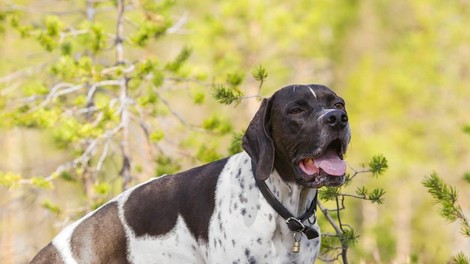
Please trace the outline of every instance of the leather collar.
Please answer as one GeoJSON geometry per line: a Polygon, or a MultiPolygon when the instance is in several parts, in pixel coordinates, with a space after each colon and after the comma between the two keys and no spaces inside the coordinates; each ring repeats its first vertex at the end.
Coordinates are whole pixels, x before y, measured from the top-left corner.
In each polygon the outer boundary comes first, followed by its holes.
{"type": "Polygon", "coordinates": [[[314,198],[306,212],[298,217],[294,217],[282,204],[274,195],[266,184],[265,181],[257,180],[255,174],[255,162],[252,160],[253,175],[255,176],[256,183],[260,191],[264,197],[274,210],[282,217],[286,220],[286,223],[290,230],[294,232],[302,232],[306,235],[308,239],[312,239],[316,238],[320,235],[317,230],[309,226],[304,225],[303,222],[312,216],[314,216],[314,220],[312,224],[316,223],[316,208],[317,204],[318,190],[317,191],[314,198]]]}

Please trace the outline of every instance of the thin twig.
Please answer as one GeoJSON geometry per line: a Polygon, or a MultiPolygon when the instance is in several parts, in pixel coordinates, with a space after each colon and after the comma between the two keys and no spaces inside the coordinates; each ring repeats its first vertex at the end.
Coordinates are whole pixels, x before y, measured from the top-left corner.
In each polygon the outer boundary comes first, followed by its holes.
{"type": "Polygon", "coordinates": [[[117,64],[124,64],[124,50],[123,43],[124,37],[123,39],[124,33],[124,26],[123,19],[124,21],[125,1],[123,0],[119,0],[117,1],[118,7],[117,28],[116,33],[116,41],[115,39],[116,46],[116,50],[117,64]]]}
{"type": "MultiPolygon", "coordinates": [[[[1,77],[0,78],[0,83],[10,82],[11,81],[24,76],[27,75],[29,75],[41,69],[47,65],[47,63],[44,63],[37,65],[23,69],[13,72],[5,76],[1,77]]],[[[2,91],[1,95],[5,95],[3,91],[2,91]]]]}
{"type": "MultiPolygon", "coordinates": [[[[324,216],[325,216],[327,220],[334,229],[338,237],[341,238],[343,231],[342,232],[342,227],[338,226],[335,221],[329,213],[328,211],[323,205],[320,201],[318,201],[318,205],[324,216]]],[[[348,263],[347,256],[347,246],[344,245],[343,241],[341,241],[342,246],[341,253],[338,255],[341,255],[343,262],[343,264],[347,264],[348,263]]],[[[339,216],[339,211],[338,213],[338,218],[339,216]]]]}
{"type": "Polygon", "coordinates": [[[47,105],[54,99],[60,96],[68,94],[79,90],[85,87],[83,86],[85,85],[81,84],[76,85],[69,83],[63,82],[57,84],[51,88],[51,90],[47,96],[45,100],[35,107],[31,108],[30,112],[31,111],[38,110],[36,109],[44,107],[47,105]]]}
{"type": "Polygon", "coordinates": [[[180,18],[173,26],[168,29],[167,29],[166,33],[171,34],[173,34],[177,32],[187,23],[188,18],[188,14],[189,13],[185,12],[184,13],[180,18]]]}

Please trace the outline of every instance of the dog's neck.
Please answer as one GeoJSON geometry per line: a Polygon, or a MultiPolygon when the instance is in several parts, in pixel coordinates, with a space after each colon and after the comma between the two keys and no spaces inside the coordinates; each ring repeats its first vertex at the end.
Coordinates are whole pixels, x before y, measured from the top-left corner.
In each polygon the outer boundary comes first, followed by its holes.
{"type": "Polygon", "coordinates": [[[295,181],[285,181],[275,169],[270,177],[266,180],[266,184],[274,195],[283,205],[288,211],[295,216],[303,214],[307,209],[310,205],[316,193],[317,189],[306,188],[300,185],[295,183],[295,181]]]}

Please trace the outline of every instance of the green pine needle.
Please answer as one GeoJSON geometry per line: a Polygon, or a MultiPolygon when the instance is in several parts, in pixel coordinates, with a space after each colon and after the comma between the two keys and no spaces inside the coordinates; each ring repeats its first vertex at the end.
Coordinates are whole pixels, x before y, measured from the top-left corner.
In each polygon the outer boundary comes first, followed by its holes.
{"type": "Polygon", "coordinates": [[[464,173],[463,179],[468,183],[470,183],[470,172],[465,172],[467,173],[464,173]]]}
{"type": "Polygon", "coordinates": [[[252,74],[255,79],[256,80],[260,82],[264,82],[266,79],[268,75],[268,74],[266,70],[262,65],[257,65],[259,66],[255,66],[253,72],[252,70],[252,74]]]}
{"type": "Polygon", "coordinates": [[[325,187],[324,189],[323,187],[319,193],[320,199],[324,201],[330,201],[335,199],[341,194],[340,192],[340,188],[336,187],[325,187]]]}
{"type": "Polygon", "coordinates": [[[234,132],[232,135],[232,140],[229,149],[229,154],[232,155],[233,155],[242,151],[242,140],[244,133],[244,131],[240,132],[234,132]]]}
{"type": "Polygon", "coordinates": [[[450,262],[450,263],[457,264],[470,264],[470,258],[469,258],[462,253],[464,252],[459,252],[457,255],[453,256],[450,262]]]}
{"type": "Polygon", "coordinates": [[[438,173],[433,172],[432,174],[423,180],[423,184],[434,199],[436,204],[440,206],[440,213],[443,218],[450,222],[453,222],[457,220],[461,220],[463,225],[463,233],[470,233],[469,229],[468,222],[459,204],[457,204],[458,196],[457,190],[453,187],[445,183],[437,174],[438,173]]]}
{"type": "Polygon", "coordinates": [[[463,129],[464,133],[470,134],[470,124],[465,124],[467,125],[464,125],[463,129]]]}
{"type": "Polygon", "coordinates": [[[358,187],[356,190],[356,194],[359,196],[366,198],[368,194],[368,190],[363,186],[362,187],[358,187]]]}
{"type": "Polygon", "coordinates": [[[372,203],[383,204],[384,200],[383,197],[385,193],[385,191],[383,189],[379,188],[372,190],[372,191],[368,197],[368,198],[372,203]]]}
{"type": "Polygon", "coordinates": [[[379,175],[383,174],[388,168],[388,162],[386,158],[381,154],[377,154],[379,155],[375,155],[369,163],[369,167],[374,176],[376,177],[379,175]]]}
{"type": "Polygon", "coordinates": [[[235,88],[228,88],[221,84],[213,84],[212,89],[212,94],[213,96],[219,103],[227,105],[234,103],[239,104],[243,96],[243,94],[239,89],[235,88]]]}
{"type": "Polygon", "coordinates": [[[355,244],[358,242],[358,238],[360,237],[355,230],[351,228],[352,229],[348,229],[344,230],[341,236],[340,240],[341,240],[343,245],[350,246],[355,244]]]}

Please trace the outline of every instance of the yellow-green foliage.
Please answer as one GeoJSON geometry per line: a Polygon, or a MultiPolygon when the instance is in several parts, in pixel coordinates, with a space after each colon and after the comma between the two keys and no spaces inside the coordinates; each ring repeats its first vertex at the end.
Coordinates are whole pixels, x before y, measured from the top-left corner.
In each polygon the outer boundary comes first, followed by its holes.
{"type": "MultiPolygon", "coordinates": [[[[468,193],[470,151],[469,82],[470,31],[468,27],[470,8],[468,1],[408,0],[386,1],[317,1],[241,0],[126,1],[123,43],[124,63],[116,64],[116,1],[94,1],[94,16],[86,17],[86,2],[59,1],[53,5],[40,1],[6,1],[0,8],[0,126],[11,138],[1,137],[6,146],[0,157],[0,169],[8,172],[0,173],[1,188],[17,190],[24,183],[29,187],[55,187],[50,189],[36,188],[43,199],[30,199],[54,213],[56,222],[73,215],[65,207],[93,208],[120,191],[123,146],[131,146],[131,169],[135,182],[220,158],[240,151],[240,135],[233,132],[245,129],[257,106],[259,95],[258,86],[263,83],[261,95],[266,96],[284,85],[295,83],[322,83],[328,85],[346,100],[353,136],[346,158],[351,167],[358,168],[378,152],[387,158],[387,177],[353,179],[348,187],[357,195],[373,199],[377,203],[382,202],[383,188],[385,193],[384,205],[351,202],[343,214],[343,220],[355,228],[348,237],[360,239],[349,250],[351,263],[447,263],[454,249],[464,250],[469,246],[457,243],[458,232],[440,218],[420,181],[434,170],[462,194],[468,193]],[[28,143],[20,149],[18,140],[7,133],[18,126],[27,131],[45,131],[54,144],[34,161],[19,162],[36,144],[25,137],[19,141],[28,143]],[[53,159],[47,154],[58,147],[64,148],[62,159],[53,159]],[[122,130],[123,113],[128,113],[131,130],[122,130]],[[122,92],[121,81],[127,81],[127,100],[122,92]],[[55,175],[45,181],[32,176],[55,175]],[[96,141],[97,146],[87,153],[87,146],[96,141]],[[52,94],[55,85],[62,87],[52,94]],[[221,106],[216,101],[233,106],[221,106]],[[126,134],[129,145],[123,143],[126,134]],[[58,165],[67,165],[56,171],[58,165]]],[[[333,200],[338,189],[325,189],[322,195],[333,200]]],[[[377,173],[386,168],[378,156],[374,169],[377,173]]],[[[462,208],[469,208],[469,201],[462,201],[462,208]]],[[[16,200],[13,194],[1,201],[16,200]]],[[[325,244],[335,243],[325,238],[325,244]]]]}

